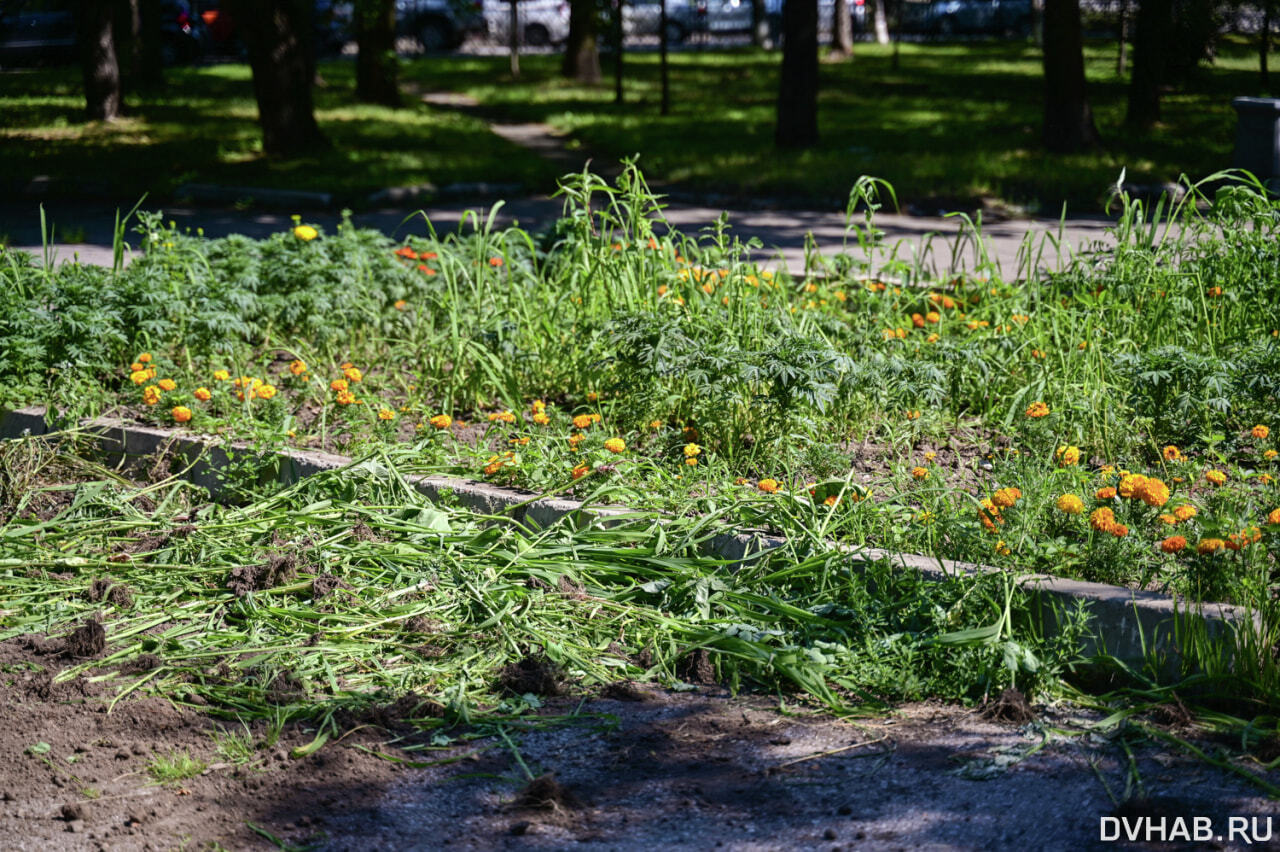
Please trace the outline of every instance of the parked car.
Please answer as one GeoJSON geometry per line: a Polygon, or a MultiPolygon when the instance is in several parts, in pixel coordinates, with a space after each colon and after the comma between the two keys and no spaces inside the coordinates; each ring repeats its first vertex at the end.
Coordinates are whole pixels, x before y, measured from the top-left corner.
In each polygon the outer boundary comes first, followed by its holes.
{"type": "MultiPolygon", "coordinates": [[[[75,62],[79,54],[75,0],[0,0],[0,66],[65,64],[75,62]]],[[[204,55],[208,42],[208,34],[202,22],[185,0],[162,0],[160,5],[161,19],[161,52],[166,65],[196,62],[204,55]]]]}
{"type": "MultiPolygon", "coordinates": [[[[658,36],[661,23],[661,0],[635,0],[623,5],[623,23],[624,33],[629,36],[658,36]]],[[[684,41],[690,33],[700,31],[702,18],[699,14],[697,5],[686,0],[667,0],[667,39],[669,44],[678,44],[684,41]]]]}
{"type": "MultiPolygon", "coordinates": [[[[668,29],[668,43],[678,44],[691,34],[734,35],[751,33],[754,25],[754,16],[751,0],[667,0],[668,29]]],[[[632,6],[624,8],[624,28],[627,28],[628,14],[634,22],[626,31],[630,34],[643,35],[658,34],[660,11],[658,0],[639,0],[632,6]]],[[[782,19],[782,0],[766,0],[765,7],[767,28],[770,40],[776,42],[781,35],[782,19]]],[[[819,0],[819,27],[824,33],[830,29],[835,0],[819,0]]],[[[849,5],[854,31],[862,31],[865,17],[865,0],[850,0],[849,5]]]]}
{"type": "Polygon", "coordinates": [[[916,31],[945,37],[955,35],[1024,35],[1030,33],[1032,22],[1031,0],[933,0],[926,7],[920,29],[916,31]]]}
{"type": "Polygon", "coordinates": [[[457,48],[468,36],[487,32],[487,24],[482,0],[396,0],[397,29],[400,35],[415,39],[424,52],[437,52],[457,48]]]}
{"type": "MultiPolygon", "coordinates": [[[[323,57],[340,54],[351,37],[352,6],[351,2],[335,2],[331,0],[318,0],[312,6],[313,13],[312,26],[316,52],[323,57]]],[[[194,0],[196,13],[205,30],[211,51],[226,55],[238,55],[243,53],[244,47],[240,38],[236,20],[220,0],[194,0]]]]}
{"type": "MultiPolygon", "coordinates": [[[[537,47],[563,43],[568,38],[570,11],[567,0],[519,0],[517,6],[521,43],[537,47]]],[[[509,41],[510,21],[510,6],[506,0],[485,0],[484,11],[488,33],[496,41],[504,44],[509,41]]]]}

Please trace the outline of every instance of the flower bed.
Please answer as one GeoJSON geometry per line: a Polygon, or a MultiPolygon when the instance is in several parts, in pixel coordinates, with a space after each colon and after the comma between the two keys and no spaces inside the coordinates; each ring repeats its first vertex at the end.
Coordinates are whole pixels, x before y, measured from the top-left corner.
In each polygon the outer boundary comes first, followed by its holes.
{"type": "MultiPolygon", "coordinates": [[[[1272,426],[1280,364],[1273,299],[1280,276],[1276,205],[1244,188],[1224,190],[1205,214],[1183,206],[1180,236],[1152,243],[1134,205],[1117,224],[1120,248],[1041,282],[1003,281],[990,270],[940,280],[877,255],[815,259],[815,276],[795,277],[754,265],[721,227],[698,239],[652,227],[654,202],[633,170],[612,189],[589,177],[566,184],[567,215],[544,235],[480,228],[442,237],[431,232],[401,244],[344,226],[331,236],[305,224],[264,241],[179,234],[151,216],[142,220],[143,256],[122,272],[70,266],[48,273],[10,255],[0,330],[0,375],[7,405],[48,401],[70,417],[110,412],[238,439],[357,453],[375,446],[411,445],[413,471],[454,473],[546,492],[589,493],[629,505],[968,561],[1270,607],[1280,516],[1272,426]]],[[[853,218],[854,235],[874,243],[874,220],[853,218]]]]}

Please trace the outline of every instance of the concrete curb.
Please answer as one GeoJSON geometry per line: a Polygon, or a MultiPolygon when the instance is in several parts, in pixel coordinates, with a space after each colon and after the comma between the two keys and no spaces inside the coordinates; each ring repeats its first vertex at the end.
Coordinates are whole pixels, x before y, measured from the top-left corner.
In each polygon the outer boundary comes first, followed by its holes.
{"type": "MultiPolygon", "coordinates": [[[[1128,663],[1141,665],[1153,655],[1161,672],[1176,675],[1180,663],[1179,628],[1200,626],[1209,639],[1223,638],[1251,617],[1243,608],[1223,603],[1203,603],[1196,611],[1178,607],[1173,599],[1155,593],[1043,575],[1020,577],[1020,585],[1036,594],[1041,604],[1041,626],[1045,636],[1057,635],[1081,603],[1088,609],[1087,634],[1082,650],[1087,654],[1104,652],[1128,663]]],[[[576,524],[625,515],[632,511],[623,507],[589,506],[574,500],[540,497],[535,493],[454,477],[413,475],[408,478],[417,490],[433,502],[450,496],[468,509],[487,514],[499,514],[515,508],[513,518],[545,527],[573,515],[576,524]]],[[[191,465],[185,477],[217,497],[224,488],[218,473],[231,459],[215,439],[108,418],[82,422],[82,427],[98,436],[99,445],[107,454],[139,457],[167,451],[183,458],[191,465]]],[[[964,575],[1001,572],[1000,568],[869,548],[845,547],[852,562],[862,564],[886,561],[936,582],[964,575]]],[[[308,476],[354,465],[351,458],[321,452],[287,449],[262,460],[263,480],[292,484],[308,476]]],[[[716,535],[708,544],[709,552],[736,563],[786,545],[786,539],[757,531],[716,535]]],[[[0,440],[53,432],[42,407],[0,412],[0,440]]],[[[248,445],[232,445],[233,451],[252,451],[248,445]]]]}

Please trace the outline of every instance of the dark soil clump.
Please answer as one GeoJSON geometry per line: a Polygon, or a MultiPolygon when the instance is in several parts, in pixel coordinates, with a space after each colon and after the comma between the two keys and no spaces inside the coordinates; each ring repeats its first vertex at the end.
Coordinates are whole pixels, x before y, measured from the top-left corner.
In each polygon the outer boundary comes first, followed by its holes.
{"type": "Polygon", "coordinates": [[[982,713],[983,717],[989,720],[1006,722],[1018,725],[1026,724],[1034,720],[1037,715],[1034,709],[1023,694],[1015,688],[1010,687],[1005,689],[997,700],[986,706],[982,713]]]}
{"type": "Polygon", "coordinates": [[[711,661],[710,653],[705,649],[700,648],[690,652],[681,659],[677,667],[677,673],[684,680],[690,683],[705,685],[713,685],[717,683],[714,665],[711,661]]]}
{"type": "Polygon", "coordinates": [[[87,658],[97,656],[106,648],[106,633],[101,623],[91,618],[86,620],[70,634],[64,640],[63,652],[66,656],[87,658]]]}
{"type": "Polygon", "coordinates": [[[125,675],[138,674],[152,671],[160,666],[162,661],[156,654],[150,653],[144,653],[135,659],[127,662],[121,666],[120,673],[125,675]]]}
{"type": "Polygon", "coordinates": [[[615,681],[605,686],[601,691],[601,697],[613,700],[635,702],[645,701],[647,696],[630,681],[615,681]]]}
{"type": "Polygon", "coordinates": [[[503,668],[498,679],[498,684],[502,691],[517,696],[531,693],[540,696],[553,696],[559,694],[561,690],[563,675],[559,666],[542,655],[527,655],[517,662],[503,668]]]}
{"type": "Polygon", "coordinates": [[[553,773],[546,773],[530,781],[518,795],[514,804],[519,808],[529,808],[560,811],[577,809],[582,806],[580,799],[570,790],[555,780],[553,773]]]}
{"type": "Polygon", "coordinates": [[[242,597],[254,591],[259,591],[275,587],[293,579],[297,570],[297,558],[292,554],[276,552],[271,554],[265,562],[255,565],[240,566],[232,570],[226,586],[238,597],[242,597]]]}
{"type": "Polygon", "coordinates": [[[88,598],[92,603],[107,600],[119,608],[126,609],[133,606],[133,592],[127,585],[118,582],[109,577],[99,577],[93,581],[87,593],[88,598]]]}
{"type": "Polygon", "coordinates": [[[322,574],[315,577],[312,581],[312,594],[314,599],[319,600],[326,597],[339,589],[352,589],[350,585],[341,579],[331,574],[322,574]]]}

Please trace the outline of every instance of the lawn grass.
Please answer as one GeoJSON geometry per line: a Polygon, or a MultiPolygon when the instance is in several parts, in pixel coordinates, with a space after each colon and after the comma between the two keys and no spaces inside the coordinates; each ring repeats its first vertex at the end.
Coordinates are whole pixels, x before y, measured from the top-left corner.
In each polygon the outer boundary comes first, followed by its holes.
{"type": "Polygon", "coordinates": [[[317,119],[334,146],[329,151],[288,161],[264,157],[248,65],[232,64],[168,70],[168,84],[161,93],[126,96],[126,117],[108,124],[84,122],[80,79],[74,68],[0,74],[0,114],[6,116],[0,133],[0,182],[19,190],[37,176],[48,176],[55,192],[74,195],[89,190],[127,199],[148,192],[166,197],[183,183],[199,182],[332,192],[343,203],[355,203],[370,193],[386,186],[481,181],[548,187],[557,171],[536,156],[493,135],[481,120],[446,110],[435,110],[406,98],[404,110],[357,104],[353,96],[353,65],[335,61],[321,69],[325,85],[316,89],[317,119]]]}
{"type": "Polygon", "coordinates": [[[888,179],[906,199],[953,201],[992,197],[1056,216],[1064,199],[1077,211],[1096,210],[1122,169],[1137,182],[1174,181],[1183,173],[1198,178],[1230,165],[1235,126],[1232,96],[1257,94],[1256,56],[1243,47],[1224,46],[1214,67],[1204,67],[1184,89],[1164,97],[1165,122],[1146,134],[1123,129],[1127,80],[1116,75],[1114,43],[1092,43],[1086,48],[1090,99],[1106,146],[1097,153],[1050,157],[1041,150],[1042,78],[1040,51],[1028,42],[991,42],[952,44],[903,44],[897,69],[891,47],[859,44],[853,61],[821,65],[820,146],[810,151],[779,153],[773,146],[779,54],[753,50],[678,53],[671,57],[671,115],[658,116],[659,78],[656,54],[636,54],[627,58],[627,103],[615,106],[611,84],[585,88],[559,78],[557,56],[524,59],[520,81],[511,81],[504,57],[433,58],[411,62],[405,76],[431,88],[462,90],[520,120],[547,122],[587,149],[609,159],[640,153],[642,166],[654,181],[677,182],[747,198],[762,194],[794,194],[838,202],[862,173],[888,179]]]}

